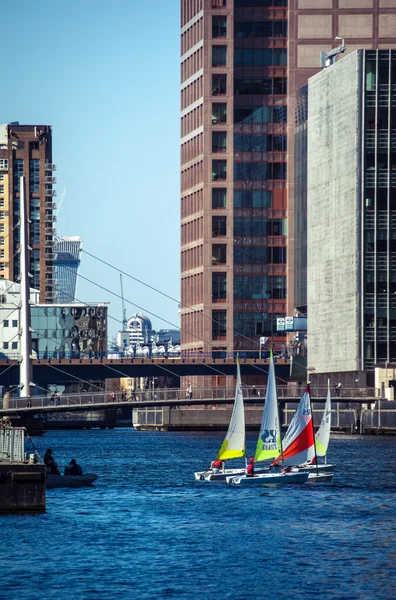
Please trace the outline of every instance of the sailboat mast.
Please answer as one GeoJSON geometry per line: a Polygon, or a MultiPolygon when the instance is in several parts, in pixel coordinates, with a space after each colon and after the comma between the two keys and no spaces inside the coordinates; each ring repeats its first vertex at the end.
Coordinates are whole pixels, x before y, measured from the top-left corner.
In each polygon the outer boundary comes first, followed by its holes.
{"type": "Polygon", "coordinates": [[[309,404],[311,415],[311,421],[312,431],[314,443],[315,460],[316,468],[316,472],[319,473],[317,456],[316,443],[315,437],[314,422],[313,413],[311,401],[311,396],[309,384],[307,384],[308,395],[309,399],[309,404]]]}

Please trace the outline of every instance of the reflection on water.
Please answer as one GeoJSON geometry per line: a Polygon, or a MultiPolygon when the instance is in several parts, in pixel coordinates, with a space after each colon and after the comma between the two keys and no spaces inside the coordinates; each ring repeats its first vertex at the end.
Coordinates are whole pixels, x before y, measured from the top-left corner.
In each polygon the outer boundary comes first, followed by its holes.
{"type": "MultiPolygon", "coordinates": [[[[53,599],[186,598],[248,600],[271,598],[395,598],[396,537],[395,532],[395,442],[392,438],[338,437],[331,440],[330,459],[338,465],[333,484],[309,484],[283,487],[231,488],[223,484],[206,484],[193,481],[193,471],[206,467],[217,452],[222,435],[146,432],[120,429],[112,431],[51,432],[35,440],[41,454],[50,446],[59,465],[64,466],[74,457],[87,472],[96,472],[100,476],[95,486],[88,489],[57,489],[48,491],[46,514],[3,516],[1,553],[3,599],[53,599]]],[[[248,452],[253,451],[256,439],[248,438],[248,452]]]]}

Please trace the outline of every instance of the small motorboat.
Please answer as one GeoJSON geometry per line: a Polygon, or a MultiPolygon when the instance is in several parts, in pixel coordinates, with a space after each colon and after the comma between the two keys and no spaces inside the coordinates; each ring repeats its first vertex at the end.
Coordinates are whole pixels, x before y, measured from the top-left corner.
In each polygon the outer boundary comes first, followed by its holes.
{"type": "Polygon", "coordinates": [[[48,474],[46,480],[46,485],[47,489],[58,488],[77,488],[91,486],[98,476],[96,474],[92,474],[88,473],[80,476],[48,474]]]}

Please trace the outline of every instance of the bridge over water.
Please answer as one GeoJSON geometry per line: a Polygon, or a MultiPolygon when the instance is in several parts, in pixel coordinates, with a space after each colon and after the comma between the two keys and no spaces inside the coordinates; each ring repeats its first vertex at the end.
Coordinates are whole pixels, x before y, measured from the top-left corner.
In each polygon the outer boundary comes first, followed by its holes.
{"type": "MultiPolygon", "coordinates": [[[[41,384],[60,384],[79,380],[100,380],[123,377],[133,378],[138,377],[157,377],[171,375],[179,377],[218,375],[236,375],[236,358],[216,359],[206,358],[82,358],[54,359],[56,358],[33,360],[33,382],[41,384]]],[[[0,384],[7,387],[19,384],[19,360],[15,360],[0,360],[0,384]]],[[[242,358],[240,362],[242,375],[266,375],[268,371],[268,360],[264,358],[242,358]]],[[[288,380],[290,373],[290,358],[279,358],[274,360],[276,376],[284,380],[288,380]]]]}

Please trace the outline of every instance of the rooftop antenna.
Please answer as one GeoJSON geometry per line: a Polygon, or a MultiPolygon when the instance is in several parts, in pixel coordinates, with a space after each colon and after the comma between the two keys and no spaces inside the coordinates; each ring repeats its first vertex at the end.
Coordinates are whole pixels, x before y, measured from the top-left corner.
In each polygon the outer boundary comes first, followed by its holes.
{"type": "Polygon", "coordinates": [[[122,313],[122,331],[126,330],[127,322],[125,305],[124,298],[123,285],[122,274],[120,274],[120,281],[121,293],[122,313]]]}
{"type": "Polygon", "coordinates": [[[330,66],[334,64],[337,56],[345,52],[346,48],[344,42],[344,38],[336,35],[335,40],[341,40],[341,44],[337,47],[327,52],[321,52],[320,57],[320,66],[325,68],[330,66]]]}

